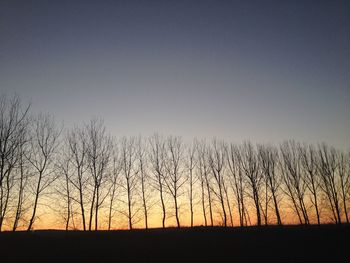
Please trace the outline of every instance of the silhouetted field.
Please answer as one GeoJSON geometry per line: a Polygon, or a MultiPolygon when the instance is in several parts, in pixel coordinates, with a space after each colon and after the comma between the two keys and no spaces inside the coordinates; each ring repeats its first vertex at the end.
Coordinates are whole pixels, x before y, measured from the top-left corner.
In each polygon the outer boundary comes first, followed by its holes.
{"type": "Polygon", "coordinates": [[[0,262],[50,262],[54,261],[65,262],[191,262],[321,262],[349,262],[349,243],[350,225],[324,225],[322,226],[278,226],[235,228],[222,228],[218,227],[208,228],[200,227],[175,229],[177,228],[124,231],[100,231],[96,232],[64,231],[57,231],[7,232],[0,233],[1,256],[0,262]]]}

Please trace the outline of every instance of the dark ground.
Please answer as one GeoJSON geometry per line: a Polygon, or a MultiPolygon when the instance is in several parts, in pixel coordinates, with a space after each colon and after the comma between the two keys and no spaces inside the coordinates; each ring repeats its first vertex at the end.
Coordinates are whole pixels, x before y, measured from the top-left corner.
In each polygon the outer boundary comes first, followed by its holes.
{"type": "Polygon", "coordinates": [[[54,261],[65,262],[196,262],[329,262],[350,262],[350,225],[325,225],[321,226],[285,226],[281,227],[273,226],[259,228],[255,227],[239,228],[205,228],[159,229],[124,231],[98,232],[60,231],[6,232],[0,233],[0,262],[50,262],[54,261]]]}

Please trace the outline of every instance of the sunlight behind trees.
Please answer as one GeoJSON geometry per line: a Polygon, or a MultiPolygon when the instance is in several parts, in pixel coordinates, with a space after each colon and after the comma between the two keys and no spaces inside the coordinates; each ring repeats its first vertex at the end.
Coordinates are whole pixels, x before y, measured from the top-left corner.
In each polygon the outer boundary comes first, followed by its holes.
{"type": "Polygon", "coordinates": [[[9,97],[1,96],[0,104],[0,230],[28,230],[45,228],[89,230],[195,226],[202,225],[233,226],[297,224],[349,223],[350,173],[350,154],[323,143],[315,145],[288,140],[279,145],[257,144],[247,141],[237,144],[215,139],[208,141],[194,139],[190,144],[184,142],[179,136],[154,134],[150,137],[129,137],[117,138],[109,133],[102,120],[92,119],[84,125],[65,130],[57,124],[52,116],[40,114],[34,117],[28,104],[22,103],[18,96],[9,97]]]}

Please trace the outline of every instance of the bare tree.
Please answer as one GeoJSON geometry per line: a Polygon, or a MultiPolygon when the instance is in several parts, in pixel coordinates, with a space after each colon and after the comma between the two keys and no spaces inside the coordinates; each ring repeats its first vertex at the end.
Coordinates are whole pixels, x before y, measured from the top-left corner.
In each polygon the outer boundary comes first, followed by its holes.
{"type": "Polygon", "coordinates": [[[265,209],[266,217],[265,221],[267,221],[267,211],[268,199],[267,192],[268,190],[271,194],[278,226],[282,224],[279,206],[278,198],[278,194],[280,186],[281,181],[276,169],[277,169],[278,154],[278,150],[272,146],[258,145],[258,149],[259,159],[265,182],[267,186],[265,190],[266,192],[266,202],[265,200],[266,207],[265,209]]]}
{"type": "Polygon", "coordinates": [[[171,196],[172,196],[174,203],[175,215],[177,227],[180,227],[179,212],[179,206],[178,199],[181,194],[182,186],[186,183],[186,179],[182,170],[181,169],[181,164],[183,152],[183,145],[182,141],[180,137],[168,136],[166,143],[166,148],[167,152],[165,164],[166,173],[164,177],[164,181],[171,196]]]}
{"type": "Polygon", "coordinates": [[[140,183],[141,191],[141,195],[143,211],[145,223],[145,228],[148,229],[148,224],[149,204],[149,197],[150,195],[148,191],[149,181],[149,175],[147,171],[147,161],[146,156],[147,158],[146,145],[140,136],[137,141],[137,153],[136,153],[138,161],[138,175],[140,183]]]}
{"type": "Polygon", "coordinates": [[[47,115],[40,115],[33,120],[33,132],[31,140],[30,152],[28,159],[33,169],[33,179],[36,180],[35,185],[34,194],[34,198],[32,214],[28,226],[28,230],[32,229],[36,216],[37,208],[39,199],[43,191],[51,185],[55,181],[57,177],[54,171],[54,157],[56,148],[58,144],[58,138],[60,133],[55,126],[54,120],[51,116],[47,115]]]}
{"type": "Polygon", "coordinates": [[[341,200],[342,198],[343,208],[344,210],[346,223],[349,223],[349,219],[347,207],[347,199],[350,192],[350,158],[349,154],[345,154],[344,152],[338,152],[337,156],[338,162],[338,171],[340,182],[341,200]]]}
{"type": "Polygon", "coordinates": [[[338,178],[336,172],[338,164],[336,150],[332,147],[330,147],[325,144],[321,144],[318,148],[319,162],[318,167],[320,174],[322,182],[321,187],[328,199],[331,210],[333,217],[334,222],[341,225],[341,210],[339,196],[340,195],[339,190],[339,185],[338,178]]]}
{"type": "Polygon", "coordinates": [[[68,146],[64,145],[63,146],[60,152],[61,156],[58,158],[57,165],[58,175],[59,173],[60,184],[58,184],[56,191],[58,194],[59,198],[64,200],[64,209],[66,210],[63,217],[65,221],[65,229],[67,230],[69,229],[69,225],[72,213],[72,199],[71,194],[70,171],[70,161],[71,157],[70,155],[70,151],[67,151],[68,146]]]}
{"type": "Polygon", "coordinates": [[[57,166],[58,173],[60,178],[62,182],[57,186],[57,190],[59,197],[59,198],[63,198],[65,201],[65,207],[64,205],[65,212],[64,216],[65,224],[65,229],[68,230],[69,228],[70,222],[72,215],[72,199],[71,180],[70,175],[71,177],[71,160],[72,156],[70,151],[69,150],[69,144],[65,140],[65,144],[60,151],[61,155],[58,159],[57,166]]]}
{"type": "Polygon", "coordinates": [[[304,171],[305,176],[305,180],[307,188],[311,194],[311,201],[315,209],[316,216],[317,220],[317,224],[320,225],[320,212],[318,198],[320,181],[319,183],[319,174],[317,170],[317,153],[315,149],[312,145],[302,145],[304,146],[299,146],[301,157],[301,161],[304,171]]]}
{"type": "Polygon", "coordinates": [[[110,178],[109,176],[110,184],[109,195],[110,199],[109,204],[108,225],[108,230],[110,230],[112,225],[113,211],[114,204],[116,196],[120,174],[122,168],[119,154],[119,150],[115,145],[114,149],[113,162],[112,166],[112,170],[110,173],[110,178]]]}
{"type": "Polygon", "coordinates": [[[233,225],[233,217],[232,210],[230,202],[229,189],[227,184],[225,182],[224,185],[224,189],[223,187],[225,197],[228,210],[230,219],[230,223],[232,227],[233,225]]]}
{"type": "Polygon", "coordinates": [[[27,116],[29,109],[29,104],[26,108],[22,108],[20,100],[18,96],[14,96],[9,100],[5,95],[1,95],[0,102],[0,233],[2,229],[8,206],[10,195],[10,191],[14,182],[14,177],[12,173],[16,165],[22,156],[21,155],[21,148],[24,142],[23,139],[23,135],[26,131],[28,125],[27,116]]]}
{"type": "Polygon", "coordinates": [[[129,225],[129,229],[133,229],[133,222],[134,214],[132,210],[133,207],[134,197],[137,185],[137,174],[134,170],[134,164],[136,160],[136,145],[135,138],[126,139],[128,138],[123,138],[121,142],[121,156],[122,174],[125,180],[125,188],[127,195],[127,205],[128,211],[127,216],[129,225]]]}
{"type": "Polygon", "coordinates": [[[90,210],[89,229],[90,231],[92,227],[93,212],[95,209],[95,230],[99,229],[98,228],[98,214],[99,208],[108,194],[102,195],[101,191],[101,187],[107,180],[107,172],[108,166],[110,159],[112,142],[110,136],[106,134],[106,130],[101,120],[99,121],[94,119],[84,128],[86,129],[87,143],[87,157],[88,165],[92,178],[93,188],[93,192],[90,210]]]}
{"type": "Polygon", "coordinates": [[[210,225],[213,226],[214,223],[213,220],[212,195],[211,184],[211,179],[210,174],[211,168],[209,164],[209,150],[205,141],[202,141],[197,144],[197,152],[199,175],[200,180],[201,184],[201,193],[202,207],[205,224],[206,227],[207,225],[206,208],[206,196],[204,195],[207,195],[207,200],[209,208],[210,225]]]}
{"type": "Polygon", "coordinates": [[[224,173],[223,168],[224,170],[225,155],[224,148],[222,143],[217,141],[218,140],[213,140],[209,155],[209,162],[214,180],[217,188],[212,187],[212,189],[215,194],[219,200],[221,206],[222,212],[223,225],[226,227],[227,225],[227,215],[225,205],[225,188],[224,173]]]}
{"type": "Polygon", "coordinates": [[[155,186],[155,187],[159,193],[160,197],[162,212],[162,227],[165,228],[166,212],[165,202],[164,197],[164,184],[165,162],[165,143],[164,139],[157,134],[155,134],[149,139],[150,151],[150,156],[151,168],[154,176],[155,186]]]}
{"type": "Polygon", "coordinates": [[[82,222],[83,230],[86,230],[85,205],[85,195],[88,178],[85,174],[88,168],[87,161],[87,148],[85,132],[83,129],[73,128],[67,135],[67,142],[68,142],[71,159],[72,166],[71,171],[72,174],[69,179],[71,183],[78,192],[79,197],[76,201],[80,207],[82,222]]]}
{"type": "Polygon", "coordinates": [[[260,197],[262,178],[263,180],[262,174],[260,170],[257,154],[253,146],[250,142],[245,142],[241,148],[241,155],[242,167],[251,191],[251,198],[253,199],[256,211],[257,225],[260,226],[261,224],[261,208],[260,197]]]}
{"type": "Polygon", "coordinates": [[[228,178],[235,197],[238,210],[240,226],[243,226],[247,224],[246,215],[245,217],[246,210],[244,201],[245,191],[245,186],[243,174],[241,164],[241,159],[240,152],[238,147],[231,143],[230,145],[226,145],[226,149],[227,165],[229,169],[228,178]]]}
{"type": "Polygon", "coordinates": [[[196,151],[196,142],[194,141],[190,146],[188,149],[187,153],[187,157],[186,168],[188,172],[188,188],[189,194],[188,192],[190,211],[190,226],[193,227],[194,215],[194,196],[195,186],[197,179],[194,175],[194,170],[196,166],[196,161],[197,161],[195,157],[196,151]]]}
{"type": "Polygon", "coordinates": [[[281,152],[281,171],[284,184],[287,189],[285,192],[291,200],[293,204],[294,209],[298,217],[300,224],[309,224],[309,219],[306,206],[304,201],[306,193],[307,185],[301,169],[301,158],[298,144],[293,141],[287,141],[282,144],[280,148],[281,152]]]}
{"type": "Polygon", "coordinates": [[[27,132],[24,132],[20,140],[21,140],[20,146],[18,150],[18,156],[17,175],[18,173],[17,182],[17,200],[15,216],[12,229],[14,232],[18,227],[19,223],[25,211],[24,204],[26,197],[27,192],[26,189],[30,175],[30,170],[28,166],[28,162],[25,157],[28,153],[28,137],[27,132]]]}
{"type": "Polygon", "coordinates": [[[166,227],[166,220],[170,213],[179,228],[181,221],[182,204],[188,206],[190,226],[194,226],[197,215],[196,210],[200,203],[205,225],[233,225],[233,216],[237,207],[240,227],[251,224],[249,214],[251,210],[256,217],[257,225],[266,224],[276,218],[277,225],[282,225],[282,199],[287,200],[300,224],[309,224],[317,220],[317,225],[327,221],[327,215],[335,223],[349,222],[350,174],[350,153],[345,153],[325,144],[315,146],[311,144],[302,144],[292,141],[286,141],[278,147],[268,144],[254,144],[247,142],[240,146],[215,140],[210,145],[203,141],[196,141],[186,146],[180,137],[170,136],[164,138],[156,134],[145,141],[141,138],[123,138],[118,145],[108,134],[102,121],[94,120],[79,128],[69,129],[63,141],[60,141],[60,131],[50,115],[39,115],[35,117],[29,117],[29,106],[23,107],[18,96],[8,97],[0,96],[0,230],[17,230],[25,226],[29,230],[34,229],[45,206],[63,216],[65,230],[74,229],[76,225],[83,230],[98,230],[101,217],[105,215],[107,230],[112,230],[117,211],[126,216],[130,230],[141,220],[145,228],[149,228],[151,210],[155,192],[161,211],[162,227],[166,227]],[[222,221],[217,220],[214,213],[218,213],[222,221]],[[172,210],[166,207],[171,204],[172,210]]]}

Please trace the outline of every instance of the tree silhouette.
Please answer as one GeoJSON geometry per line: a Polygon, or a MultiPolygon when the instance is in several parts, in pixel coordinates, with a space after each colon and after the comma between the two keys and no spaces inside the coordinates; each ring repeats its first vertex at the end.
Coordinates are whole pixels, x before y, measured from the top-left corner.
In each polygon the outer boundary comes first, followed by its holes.
{"type": "Polygon", "coordinates": [[[214,139],[208,144],[204,139],[186,143],[178,136],[163,136],[155,134],[145,139],[132,137],[112,138],[101,120],[92,119],[88,124],[65,129],[65,136],[60,136],[61,132],[51,115],[30,115],[29,106],[23,107],[19,97],[8,98],[4,95],[0,100],[0,230],[33,229],[39,216],[48,214],[62,223],[63,229],[97,230],[101,228],[110,230],[118,227],[116,214],[121,213],[126,217],[129,229],[140,227],[149,228],[154,215],[161,214],[161,227],[166,228],[166,219],[173,215],[177,228],[183,225],[180,218],[185,214],[191,227],[197,224],[231,226],[237,222],[241,227],[251,225],[251,217],[256,217],[256,225],[269,224],[287,224],[297,219],[299,224],[329,223],[329,217],[335,224],[349,223],[350,173],[350,154],[323,143],[316,145],[296,142],[292,140],[285,141],[277,147],[271,144],[254,144],[249,141],[239,145],[214,139]],[[291,206],[293,214],[288,213],[291,206]]]}
{"type": "Polygon", "coordinates": [[[67,133],[67,141],[69,154],[72,167],[71,174],[69,178],[70,182],[73,186],[78,192],[78,198],[76,201],[79,205],[80,209],[83,229],[85,231],[87,227],[86,223],[85,206],[85,201],[87,193],[87,184],[88,180],[87,173],[88,168],[87,157],[87,146],[85,133],[85,129],[74,128],[67,133]]]}
{"type": "Polygon", "coordinates": [[[341,209],[339,199],[339,186],[338,177],[336,173],[338,164],[336,158],[336,151],[333,147],[329,148],[326,144],[322,144],[318,146],[319,159],[319,171],[321,175],[322,182],[321,186],[328,199],[331,210],[333,216],[333,220],[338,224],[341,224],[341,209]]]}
{"type": "Polygon", "coordinates": [[[132,210],[133,206],[133,200],[135,193],[137,185],[137,174],[134,170],[134,165],[136,161],[136,153],[135,138],[131,138],[128,140],[127,138],[123,138],[121,142],[121,158],[122,174],[124,178],[125,183],[124,188],[127,194],[127,206],[128,210],[127,215],[129,225],[129,229],[133,229],[133,220],[134,214],[132,210]]]}
{"type": "Polygon", "coordinates": [[[138,165],[138,181],[140,181],[141,193],[142,204],[144,216],[145,226],[146,229],[148,229],[149,204],[149,196],[150,196],[148,192],[149,182],[149,175],[147,169],[147,158],[146,160],[147,154],[147,149],[145,144],[141,137],[139,137],[137,141],[136,149],[136,153],[138,165]]]}
{"type": "Polygon", "coordinates": [[[119,180],[122,168],[121,162],[119,154],[119,149],[115,145],[113,152],[112,170],[110,171],[109,180],[110,187],[108,193],[109,191],[109,201],[108,222],[108,230],[111,230],[112,224],[112,220],[114,213],[114,205],[118,189],[118,185],[120,184],[119,180]]]}
{"type": "Polygon", "coordinates": [[[112,142],[111,144],[111,138],[106,134],[106,130],[102,122],[94,119],[84,128],[86,129],[87,143],[87,160],[90,173],[92,180],[93,188],[93,192],[90,210],[89,229],[91,231],[92,227],[93,210],[95,210],[95,230],[99,229],[98,228],[98,212],[100,207],[107,195],[105,193],[104,197],[101,192],[101,187],[107,180],[107,171],[110,160],[112,142]]]}
{"type": "Polygon", "coordinates": [[[235,145],[231,143],[230,145],[226,145],[226,154],[228,170],[228,177],[230,184],[235,196],[236,204],[238,211],[240,226],[243,226],[247,224],[244,198],[245,194],[245,186],[242,168],[241,165],[241,158],[239,148],[235,145]]]}
{"type": "Polygon", "coordinates": [[[194,194],[195,186],[197,179],[194,174],[194,170],[196,167],[197,160],[196,159],[196,143],[195,141],[188,147],[187,152],[186,160],[187,159],[186,165],[186,169],[188,173],[188,179],[187,177],[188,185],[188,194],[190,210],[190,226],[193,227],[194,225],[194,194]]]}
{"type": "Polygon", "coordinates": [[[58,144],[58,138],[60,133],[55,126],[55,123],[52,117],[48,115],[38,115],[33,121],[33,131],[31,143],[30,148],[30,152],[28,158],[33,170],[33,175],[36,180],[34,187],[34,200],[32,213],[31,217],[29,221],[28,230],[32,229],[36,216],[37,208],[39,199],[43,191],[51,185],[57,178],[57,176],[54,172],[54,157],[56,153],[56,149],[58,144]]]}
{"type": "Polygon", "coordinates": [[[212,227],[214,223],[213,219],[212,204],[211,190],[210,183],[210,167],[208,163],[208,148],[205,142],[206,141],[202,141],[197,143],[197,156],[198,162],[199,178],[201,186],[201,199],[203,215],[206,227],[208,224],[206,208],[208,203],[209,208],[210,224],[212,227]]]}
{"type": "Polygon", "coordinates": [[[223,224],[226,228],[227,224],[227,215],[225,205],[225,198],[224,194],[225,194],[224,190],[225,188],[224,173],[225,155],[223,146],[222,142],[218,142],[217,140],[213,140],[209,155],[209,162],[214,180],[216,183],[216,189],[212,186],[213,191],[219,200],[221,207],[222,210],[223,224]]]}
{"type": "Polygon", "coordinates": [[[166,212],[164,197],[164,191],[165,157],[165,144],[164,139],[157,134],[154,134],[149,140],[150,150],[149,157],[150,155],[151,168],[154,178],[155,183],[154,184],[155,189],[159,192],[160,199],[162,211],[162,227],[165,228],[166,212]]]}
{"type": "Polygon", "coordinates": [[[10,198],[10,192],[14,183],[14,173],[19,162],[20,170],[20,179],[19,196],[18,194],[19,201],[15,218],[14,229],[16,229],[19,218],[21,214],[21,210],[23,198],[23,189],[27,174],[23,169],[25,160],[23,155],[25,152],[24,150],[27,143],[28,117],[29,105],[22,109],[21,100],[17,95],[9,99],[5,95],[1,95],[0,100],[0,232],[1,232],[8,210],[8,206],[10,198]]]}
{"type": "Polygon", "coordinates": [[[177,225],[177,227],[180,227],[179,212],[179,206],[178,199],[182,192],[180,192],[186,181],[183,171],[181,169],[181,164],[183,152],[183,144],[181,138],[177,137],[169,136],[166,141],[165,169],[166,171],[163,178],[168,190],[174,201],[175,216],[177,225]]]}
{"type": "Polygon", "coordinates": [[[292,201],[294,209],[297,214],[300,224],[309,224],[309,219],[305,202],[306,186],[306,182],[302,172],[301,165],[301,158],[299,150],[298,151],[299,147],[295,141],[286,141],[281,146],[281,161],[282,165],[281,170],[284,182],[287,189],[286,193],[292,201]]]}
{"type": "Polygon", "coordinates": [[[348,156],[342,152],[338,152],[337,154],[338,166],[338,170],[340,185],[341,196],[343,208],[345,216],[346,223],[349,223],[349,218],[348,214],[347,205],[348,196],[350,192],[350,173],[349,168],[350,164],[350,160],[349,156],[348,156]]]}
{"type": "Polygon", "coordinates": [[[248,185],[250,186],[251,194],[251,198],[253,199],[256,211],[257,225],[260,226],[261,224],[261,208],[260,197],[262,178],[263,180],[262,174],[260,170],[257,153],[250,142],[245,142],[241,148],[241,155],[242,165],[243,171],[247,179],[248,185]]]}
{"type": "Polygon", "coordinates": [[[318,199],[320,182],[319,176],[319,172],[317,170],[317,154],[315,148],[311,145],[303,145],[305,146],[300,146],[301,161],[303,168],[306,185],[312,197],[311,200],[315,209],[316,216],[317,220],[317,224],[320,225],[320,218],[319,203],[318,199]]]}
{"type": "MultiPolygon", "coordinates": [[[[266,192],[269,191],[271,194],[276,217],[278,226],[282,224],[282,221],[280,213],[278,197],[281,180],[277,173],[277,168],[278,154],[277,149],[271,146],[260,145],[258,147],[259,160],[261,165],[261,168],[263,173],[264,179],[267,185],[266,192]]],[[[265,220],[267,222],[267,215],[265,220]]],[[[268,203],[266,200],[266,206],[268,203]]],[[[267,206],[266,209],[267,212],[267,206]]],[[[267,197],[267,192],[266,195],[267,197]]]]}

